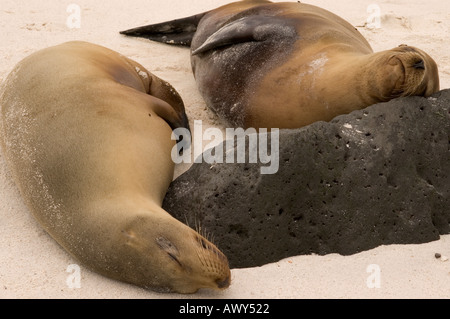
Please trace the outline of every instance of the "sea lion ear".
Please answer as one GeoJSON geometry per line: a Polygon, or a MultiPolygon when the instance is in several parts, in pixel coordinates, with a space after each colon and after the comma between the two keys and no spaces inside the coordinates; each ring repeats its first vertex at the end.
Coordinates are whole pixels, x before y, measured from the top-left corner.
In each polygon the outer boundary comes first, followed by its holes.
{"type": "Polygon", "coordinates": [[[192,55],[195,55],[228,45],[249,42],[259,42],[271,38],[283,38],[295,36],[296,32],[293,26],[286,25],[286,21],[280,21],[280,18],[272,16],[247,16],[231,22],[225,25],[210,36],[206,40],[201,46],[192,51],[192,55]],[[274,37],[275,34],[278,37],[274,37]]]}
{"type": "Polygon", "coordinates": [[[138,27],[120,32],[122,34],[130,36],[141,37],[151,40],[168,44],[173,44],[177,45],[190,46],[193,37],[197,29],[198,24],[202,17],[208,12],[203,13],[188,17],[160,23],[138,27]]]}

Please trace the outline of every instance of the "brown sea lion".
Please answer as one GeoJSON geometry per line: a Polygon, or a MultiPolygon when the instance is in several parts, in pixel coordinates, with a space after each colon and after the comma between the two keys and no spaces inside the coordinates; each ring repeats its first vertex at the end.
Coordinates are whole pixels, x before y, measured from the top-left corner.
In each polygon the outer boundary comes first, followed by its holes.
{"type": "Polygon", "coordinates": [[[194,230],[173,218],[160,206],[173,176],[174,165],[170,153],[176,142],[171,139],[172,128],[189,127],[181,98],[171,85],[148,72],[143,66],[107,48],[84,42],[69,42],[36,52],[18,63],[6,80],[0,92],[0,140],[17,185],[35,217],[53,238],[87,267],[108,277],[156,290],[184,293],[192,293],[201,288],[227,288],[231,282],[227,259],[214,245],[194,230]]]}
{"type": "Polygon", "coordinates": [[[198,87],[208,106],[230,125],[240,127],[273,128],[292,128],[301,127],[320,120],[328,121],[336,116],[398,97],[413,95],[428,96],[439,90],[438,66],[431,57],[419,49],[405,45],[390,50],[374,53],[368,42],[353,26],[333,13],[315,6],[296,2],[284,2],[274,3],[264,0],[246,0],[233,3],[187,18],[136,28],[121,32],[127,35],[144,37],[157,41],[191,46],[192,67],[198,87]]]}

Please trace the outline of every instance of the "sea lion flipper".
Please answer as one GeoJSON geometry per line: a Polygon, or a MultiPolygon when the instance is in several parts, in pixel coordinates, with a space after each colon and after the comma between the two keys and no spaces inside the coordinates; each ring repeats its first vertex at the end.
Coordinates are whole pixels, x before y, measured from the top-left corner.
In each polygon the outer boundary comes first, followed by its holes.
{"type": "Polygon", "coordinates": [[[224,46],[229,45],[247,42],[257,42],[266,40],[276,34],[280,37],[292,36],[296,34],[295,29],[292,27],[286,25],[286,21],[280,21],[280,19],[272,16],[258,16],[246,16],[231,22],[225,25],[210,36],[206,40],[201,46],[192,51],[192,55],[195,55],[224,46]]]}
{"type": "Polygon", "coordinates": [[[148,96],[151,101],[153,111],[169,125],[175,135],[179,154],[181,154],[183,150],[190,147],[191,141],[189,140],[184,140],[184,135],[177,130],[179,128],[184,128],[190,133],[189,121],[185,111],[183,100],[176,90],[167,82],[152,74],[149,80],[149,87],[148,96]],[[183,140],[183,144],[178,143],[183,140]]]}
{"type": "Polygon", "coordinates": [[[182,98],[171,84],[152,74],[150,74],[149,81],[148,94],[152,101],[153,109],[157,115],[166,121],[173,130],[177,128],[185,128],[190,131],[188,118],[185,112],[185,107],[182,98]]]}
{"type": "Polygon", "coordinates": [[[196,31],[198,23],[207,12],[183,18],[165,22],[138,27],[123,31],[119,33],[130,36],[141,37],[151,40],[164,43],[177,45],[190,46],[193,37],[196,31]]]}

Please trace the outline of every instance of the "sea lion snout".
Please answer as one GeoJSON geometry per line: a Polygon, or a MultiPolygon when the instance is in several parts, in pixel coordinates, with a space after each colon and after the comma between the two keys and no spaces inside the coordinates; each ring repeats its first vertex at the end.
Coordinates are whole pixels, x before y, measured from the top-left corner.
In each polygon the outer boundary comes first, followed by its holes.
{"type": "Polygon", "coordinates": [[[426,64],[424,60],[426,58],[417,49],[409,47],[408,47],[399,52],[399,58],[404,64],[406,68],[410,68],[410,67],[414,68],[418,70],[425,70],[426,68],[426,64]]]}
{"type": "Polygon", "coordinates": [[[198,260],[202,266],[201,267],[203,271],[206,278],[212,278],[216,285],[217,286],[209,288],[223,289],[226,288],[230,285],[231,279],[231,275],[230,271],[227,257],[212,243],[206,239],[202,236],[196,234],[195,242],[198,260]]]}
{"type": "Polygon", "coordinates": [[[427,97],[439,90],[439,85],[438,70],[436,62],[427,54],[421,50],[407,45],[400,45],[399,47],[394,49],[395,56],[404,66],[405,79],[404,84],[401,90],[401,96],[420,95],[427,97]]]}
{"type": "Polygon", "coordinates": [[[423,60],[421,59],[417,61],[413,66],[413,67],[417,69],[421,69],[425,70],[425,65],[423,60]]]}
{"type": "Polygon", "coordinates": [[[229,275],[224,278],[226,279],[220,280],[216,280],[217,286],[220,289],[224,289],[228,287],[229,287],[231,280],[231,276],[229,275]]]}

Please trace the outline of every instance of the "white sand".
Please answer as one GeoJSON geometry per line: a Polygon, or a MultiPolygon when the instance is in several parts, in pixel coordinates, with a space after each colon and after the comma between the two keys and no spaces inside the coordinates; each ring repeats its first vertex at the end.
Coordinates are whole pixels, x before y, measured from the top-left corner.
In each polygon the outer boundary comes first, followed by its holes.
{"type": "MultiPolygon", "coordinates": [[[[450,261],[442,261],[433,256],[437,252],[450,257],[450,235],[442,236],[441,240],[421,245],[395,245],[385,246],[350,256],[331,255],[321,256],[298,256],[260,267],[232,270],[232,286],[223,292],[201,291],[195,295],[159,294],[107,279],[81,267],[81,288],[69,288],[66,281],[70,274],[65,269],[76,261],[45,233],[26,208],[0,155],[0,292],[1,298],[450,298],[450,261]],[[366,272],[373,263],[380,272],[379,287],[370,288],[370,280],[375,273],[366,272]]],[[[118,31],[144,24],[155,23],[199,13],[229,2],[224,0],[187,1],[183,0],[111,0],[107,1],[77,0],[64,1],[0,0],[0,81],[4,79],[16,63],[36,50],[71,40],[84,40],[103,45],[134,59],[159,76],[172,83],[183,97],[191,123],[202,118],[204,127],[221,125],[207,109],[197,90],[191,71],[188,49],[153,43],[144,39],[129,38],[119,35],[118,31]],[[70,3],[76,3],[81,9],[81,28],[70,29],[65,22],[70,14],[66,11],[70,3]]],[[[362,1],[344,0],[310,0],[305,2],[323,7],[343,17],[358,28],[371,44],[375,51],[389,49],[403,43],[416,46],[429,53],[437,62],[440,68],[441,88],[450,88],[450,2],[446,0],[366,0],[362,1]],[[381,28],[372,30],[362,27],[369,16],[367,9],[370,3],[376,3],[380,9],[381,28]]],[[[187,168],[178,167],[177,175],[187,168]]]]}

